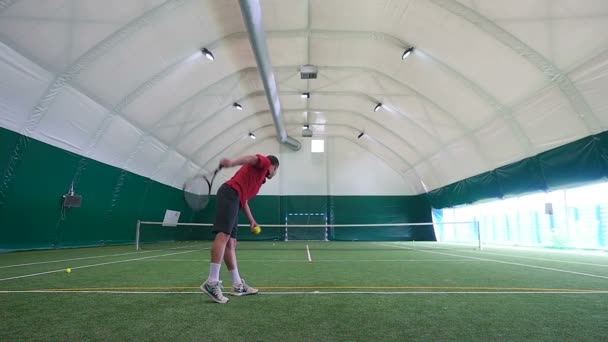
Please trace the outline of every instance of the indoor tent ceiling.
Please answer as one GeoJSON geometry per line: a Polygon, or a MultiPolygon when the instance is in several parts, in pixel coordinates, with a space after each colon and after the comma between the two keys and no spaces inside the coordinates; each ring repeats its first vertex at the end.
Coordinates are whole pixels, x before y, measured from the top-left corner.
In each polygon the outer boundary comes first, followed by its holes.
{"type": "MultiPolygon", "coordinates": [[[[263,22],[287,134],[301,141],[302,124],[309,124],[317,136],[340,136],[378,156],[413,184],[412,193],[423,193],[607,129],[608,117],[608,0],[462,0],[261,0],[263,22]],[[301,80],[299,68],[307,63],[318,67],[318,79],[301,80]],[[402,60],[405,49],[415,47],[411,55],[402,60]],[[310,92],[309,100],[300,96],[310,92]]],[[[200,166],[211,167],[225,151],[237,152],[265,139],[276,139],[277,133],[238,0],[1,0],[0,9],[0,125],[67,150],[179,187],[184,176],[200,166]],[[213,62],[201,53],[202,47],[214,54],[213,62]],[[250,132],[259,137],[256,141],[246,138],[250,132]]]]}

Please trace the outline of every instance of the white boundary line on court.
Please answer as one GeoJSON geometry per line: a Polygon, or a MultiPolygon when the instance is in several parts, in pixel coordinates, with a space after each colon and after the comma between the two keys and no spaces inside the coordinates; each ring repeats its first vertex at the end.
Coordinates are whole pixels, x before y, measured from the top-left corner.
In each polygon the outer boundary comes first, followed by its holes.
{"type": "Polygon", "coordinates": [[[510,255],[506,254],[494,253],[483,251],[464,251],[462,252],[473,253],[479,253],[488,255],[492,255],[508,257],[524,259],[555,262],[560,263],[573,264],[591,266],[604,267],[608,267],[608,264],[598,264],[581,262],[562,260],[549,259],[532,257],[520,256],[510,255]]]}
{"type": "MultiPolygon", "coordinates": [[[[190,251],[185,251],[173,253],[138,258],[123,260],[114,261],[110,262],[95,264],[81,266],[71,267],[72,270],[106,265],[134,261],[142,260],[152,258],[182,254],[195,252],[200,250],[188,250],[190,251]]],[[[1,278],[0,281],[3,281],[31,277],[48,274],[60,272],[64,272],[66,269],[58,269],[60,270],[55,270],[37,273],[24,275],[5,278],[1,278]]]]}
{"type": "MultiPolygon", "coordinates": [[[[597,294],[608,295],[608,291],[586,291],[582,292],[566,291],[272,291],[270,292],[259,292],[258,295],[346,295],[350,294],[381,295],[444,295],[449,294],[472,295],[508,295],[531,294],[555,294],[584,295],[597,294]]],[[[169,295],[184,294],[195,294],[200,295],[204,293],[200,291],[123,291],[101,290],[20,290],[16,291],[4,290],[0,290],[0,294],[72,294],[76,293],[95,294],[140,294],[169,295]]]]}
{"type": "MultiPolygon", "coordinates": [[[[352,262],[409,262],[407,263],[416,262],[449,262],[462,263],[485,262],[481,260],[465,260],[443,259],[414,259],[410,260],[400,259],[346,259],[342,260],[332,259],[315,259],[315,262],[328,262],[326,263],[337,262],[345,263],[352,262]]],[[[239,259],[238,262],[251,262],[262,263],[267,262],[271,263],[290,262],[300,262],[298,263],[308,262],[307,260],[295,259],[239,259]]],[[[209,259],[167,259],[165,260],[145,260],[151,262],[209,262],[209,259]]]]}
{"type": "Polygon", "coordinates": [[[308,244],[307,243],[306,248],[308,260],[308,262],[312,262],[311,255],[308,244]]]}
{"type": "Polygon", "coordinates": [[[417,249],[407,247],[394,244],[378,243],[374,244],[389,246],[393,246],[405,249],[423,252],[445,255],[450,256],[459,257],[492,262],[511,265],[540,269],[552,271],[572,274],[585,276],[604,279],[608,279],[608,276],[596,275],[594,274],[578,272],[560,269],[546,267],[526,264],[511,262],[475,257],[463,255],[453,254],[442,252],[433,251],[417,249]]]}
{"type": "Polygon", "coordinates": [[[76,258],[58,260],[38,262],[27,263],[25,264],[20,264],[0,266],[0,269],[7,268],[36,265],[54,263],[70,261],[75,261],[89,259],[102,258],[127,255],[139,253],[144,253],[155,252],[152,250],[148,251],[138,252],[120,253],[122,254],[115,254],[95,256],[76,258]]]}
{"type": "MultiPolygon", "coordinates": [[[[114,254],[102,255],[85,257],[65,259],[57,260],[36,262],[21,264],[10,265],[0,266],[0,269],[17,267],[38,265],[45,264],[63,262],[72,261],[76,261],[90,259],[112,257],[121,256],[135,254],[141,254],[146,253],[164,251],[157,249],[153,250],[130,252],[126,253],[114,254]]],[[[172,248],[170,249],[180,249],[193,247],[198,245],[192,245],[190,246],[183,246],[172,248]]]]}

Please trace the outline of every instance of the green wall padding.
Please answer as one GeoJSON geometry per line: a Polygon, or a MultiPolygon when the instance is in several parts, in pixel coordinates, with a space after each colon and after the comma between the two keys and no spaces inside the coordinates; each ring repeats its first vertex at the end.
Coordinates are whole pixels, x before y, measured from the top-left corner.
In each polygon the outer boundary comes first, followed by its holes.
{"type": "MultiPolygon", "coordinates": [[[[182,211],[181,222],[212,222],[214,215],[214,201],[202,212],[194,213],[184,206],[180,191],[126,171],[56,148],[5,129],[0,130],[0,249],[58,248],[72,246],[95,246],[107,244],[133,243],[136,220],[162,221],[165,209],[182,211]],[[83,206],[61,212],[61,196],[67,192],[73,180],[77,194],[83,195],[83,206]]],[[[431,220],[430,207],[442,208],[471,203],[485,199],[500,198],[596,181],[608,177],[608,132],[590,136],[526,159],[449,185],[420,196],[259,196],[250,202],[259,223],[283,224],[287,213],[296,211],[325,212],[330,223],[427,222],[431,220]]],[[[332,229],[329,239],[407,239],[424,240],[435,238],[431,231],[398,229],[384,233],[332,229]]],[[[179,234],[167,229],[148,230],[144,238],[154,240],[188,238],[213,239],[211,231],[193,228],[180,230],[179,234]]],[[[282,239],[285,233],[280,229],[266,228],[260,237],[250,234],[248,229],[241,229],[239,237],[243,239],[282,239]]],[[[242,215],[241,222],[246,223],[246,218],[242,215]]]]}
{"type": "Polygon", "coordinates": [[[499,195],[490,198],[495,198],[510,194],[522,194],[539,190],[546,190],[546,186],[542,172],[537,157],[532,157],[518,162],[495,169],[493,173],[496,175],[496,179],[499,187],[499,195]]]}
{"type": "Polygon", "coordinates": [[[434,190],[427,194],[432,207],[438,209],[472,203],[486,199],[495,199],[539,191],[548,191],[562,187],[578,185],[600,180],[608,176],[608,131],[587,137],[537,155],[434,190]]]}
{"type": "MultiPolygon", "coordinates": [[[[180,191],[131,173],[60,149],[20,135],[5,129],[0,129],[0,137],[2,156],[0,160],[0,181],[0,250],[8,250],[67,247],[130,243],[134,241],[136,220],[162,221],[166,209],[181,210],[184,219],[196,217],[184,206],[180,191]],[[62,210],[61,198],[68,190],[74,180],[75,192],[83,197],[82,207],[62,210]]],[[[164,230],[155,237],[173,239],[173,232],[164,230]]]]}
{"type": "MultiPolygon", "coordinates": [[[[93,246],[134,243],[136,221],[162,221],[166,209],[181,211],[180,222],[212,222],[215,215],[215,202],[213,198],[207,208],[195,214],[184,205],[181,190],[161,184],[144,177],[81,156],[26,137],[0,127],[0,220],[0,250],[13,250],[93,246]],[[61,202],[62,195],[67,193],[73,181],[76,193],[83,197],[82,207],[62,211],[61,202]]],[[[295,212],[325,212],[330,223],[428,222],[431,218],[430,207],[425,196],[258,196],[251,201],[250,205],[259,224],[284,224],[286,215],[295,212]]],[[[173,229],[156,226],[144,226],[141,238],[142,243],[167,240],[198,239],[212,240],[214,236],[210,229],[186,228],[173,229]]],[[[418,240],[431,239],[434,235],[400,231],[378,230],[359,237],[353,231],[332,232],[332,239],[367,239],[390,240],[414,237],[418,240]]],[[[265,228],[262,235],[252,235],[247,228],[239,230],[239,240],[284,240],[284,230],[277,228],[265,228]]],[[[244,214],[241,214],[241,223],[248,223],[244,214]]]]}
{"type": "MultiPolygon", "coordinates": [[[[339,224],[362,224],[385,223],[431,222],[432,220],[426,196],[420,195],[416,196],[334,196],[331,201],[332,223],[339,224]]],[[[435,241],[435,236],[432,227],[392,227],[334,228],[330,230],[330,240],[402,240],[435,241]]]]}
{"type": "MultiPolygon", "coordinates": [[[[364,224],[387,223],[431,222],[431,211],[425,195],[416,196],[258,196],[250,201],[250,207],[257,220],[260,224],[285,224],[286,219],[290,225],[324,224],[326,216],[328,224],[364,224]],[[325,216],[306,215],[323,213],[325,216]],[[305,214],[293,216],[293,214],[305,214]]],[[[343,240],[347,241],[360,240],[381,240],[385,241],[400,240],[435,241],[435,236],[432,227],[397,227],[359,228],[355,227],[335,228],[330,228],[327,236],[329,240],[343,240]]],[[[284,228],[263,228],[263,234],[257,236],[250,233],[248,228],[242,226],[239,231],[239,239],[252,240],[285,240],[285,232],[284,228]]],[[[323,228],[294,228],[289,233],[289,240],[319,240],[320,235],[323,228]]],[[[248,224],[246,216],[241,214],[240,223],[248,224]]]]}

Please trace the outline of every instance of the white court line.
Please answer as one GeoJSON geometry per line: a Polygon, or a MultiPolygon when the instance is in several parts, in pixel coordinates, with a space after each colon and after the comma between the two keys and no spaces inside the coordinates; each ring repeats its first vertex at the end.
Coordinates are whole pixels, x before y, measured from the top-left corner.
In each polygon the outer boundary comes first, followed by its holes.
{"type": "Polygon", "coordinates": [[[487,261],[504,264],[513,265],[546,270],[552,271],[572,274],[585,276],[604,279],[608,279],[608,276],[604,276],[586,273],[572,271],[560,269],[546,267],[526,264],[511,262],[475,257],[453,254],[442,252],[415,249],[403,246],[378,243],[374,243],[377,244],[387,246],[394,246],[399,247],[405,249],[418,251],[423,252],[438,254],[457,257],[474,259],[476,260],[487,261]]]}
{"type": "MultiPolygon", "coordinates": [[[[329,262],[327,263],[336,262],[344,263],[353,262],[426,262],[424,263],[433,262],[449,262],[462,263],[487,262],[482,260],[465,260],[443,259],[414,259],[410,260],[396,259],[351,259],[347,260],[343,259],[340,260],[336,259],[315,259],[315,262],[329,262]]],[[[238,262],[268,262],[272,263],[291,262],[300,262],[298,263],[309,262],[306,260],[294,259],[290,260],[284,259],[238,259],[238,262]]],[[[209,259],[165,259],[163,260],[146,260],[146,262],[209,262],[209,259]]]]}
{"type": "MultiPolygon", "coordinates": [[[[584,295],[597,294],[608,295],[608,291],[587,291],[583,292],[563,291],[315,291],[273,291],[269,292],[260,292],[256,295],[351,295],[355,294],[374,295],[447,295],[451,294],[470,295],[506,295],[533,294],[553,294],[584,295]]],[[[63,293],[68,294],[80,293],[91,294],[126,294],[130,295],[139,294],[151,294],[155,295],[162,294],[195,294],[200,295],[204,293],[200,291],[121,291],[99,290],[63,290],[59,291],[47,290],[24,290],[12,291],[0,290],[0,294],[59,294],[63,293]]]]}
{"type": "MultiPolygon", "coordinates": [[[[141,260],[152,258],[182,254],[194,252],[199,250],[192,251],[185,251],[167,254],[151,256],[124,260],[115,261],[103,263],[87,265],[74,267],[71,268],[72,270],[100,266],[125,262],[141,260]]],[[[56,270],[31,274],[19,276],[10,277],[6,278],[1,278],[0,281],[4,281],[8,280],[24,278],[31,277],[48,274],[60,272],[64,272],[66,269],[60,269],[56,270]]]]}
{"type": "MultiPolygon", "coordinates": [[[[24,266],[28,266],[44,264],[71,261],[76,261],[90,259],[101,258],[121,256],[135,254],[140,254],[154,252],[163,251],[161,250],[148,250],[146,251],[141,251],[125,253],[94,256],[66,259],[49,261],[35,262],[23,264],[19,264],[11,265],[0,266],[0,269],[7,268],[19,267],[24,266]]],[[[192,245],[190,246],[186,246],[171,248],[168,250],[175,249],[181,249],[189,247],[194,247],[199,245],[192,245]]]]}
{"type": "Polygon", "coordinates": [[[309,262],[312,262],[311,256],[310,252],[309,247],[307,244],[306,247],[308,259],[309,262]]]}
{"type": "Polygon", "coordinates": [[[571,261],[540,258],[533,257],[519,256],[509,255],[497,253],[493,253],[480,251],[474,252],[476,251],[464,251],[462,252],[473,253],[479,253],[488,255],[492,255],[508,257],[527,259],[543,261],[547,261],[561,263],[574,264],[591,266],[604,267],[608,267],[608,264],[599,264],[580,262],[571,261]]]}
{"type": "Polygon", "coordinates": [[[141,253],[146,253],[153,252],[152,249],[151,251],[135,252],[116,254],[107,255],[95,256],[76,258],[58,260],[39,262],[35,262],[23,264],[19,264],[3,266],[0,266],[0,269],[4,268],[8,268],[26,266],[38,265],[43,264],[63,262],[70,261],[75,261],[88,259],[101,258],[127,255],[141,253]]]}

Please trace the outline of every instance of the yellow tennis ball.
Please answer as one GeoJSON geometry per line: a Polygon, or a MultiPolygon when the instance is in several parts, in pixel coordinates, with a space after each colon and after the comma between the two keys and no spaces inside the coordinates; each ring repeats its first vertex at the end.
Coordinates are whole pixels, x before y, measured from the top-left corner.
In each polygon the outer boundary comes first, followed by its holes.
{"type": "Polygon", "coordinates": [[[67,268],[65,271],[68,273],[71,273],[71,268],[67,268]]]}
{"type": "Polygon", "coordinates": [[[253,233],[257,235],[258,234],[260,234],[262,230],[260,226],[255,226],[253,229],[253,233]]]}

